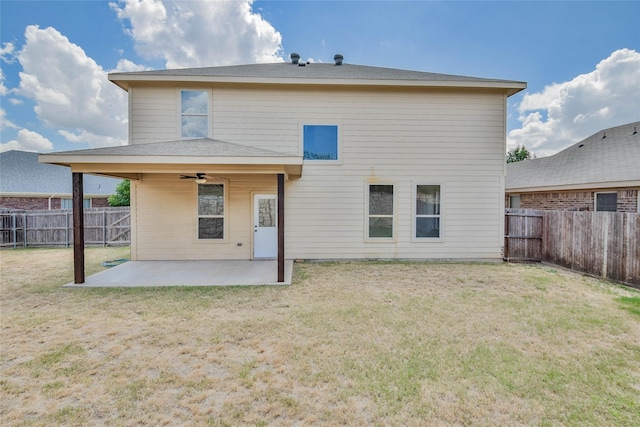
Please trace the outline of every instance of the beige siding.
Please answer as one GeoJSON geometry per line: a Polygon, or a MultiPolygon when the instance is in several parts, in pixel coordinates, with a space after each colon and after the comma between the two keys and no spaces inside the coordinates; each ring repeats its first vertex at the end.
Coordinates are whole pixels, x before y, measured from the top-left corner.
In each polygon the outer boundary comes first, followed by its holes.
{"type": "Polygon", "coordinates": [[[204,241],[196,239],[197,209],[197,185],[191,180],[182,180],[176,175],[150,174],[143,176],[142,180],[134,184],[137,217],[135,226],[137,243],[132,249],[132,257],[138,260],[189,260],[212,259],[250,259],[252,255],[252,234],[253,230],[252,211],[253,192],[269,194],[276,194],[276,176],[234,175],[227,180],[228,202],[225,218],[228,223],[226,229],[228,235],[224,242],[204,241]]]}
{"type": "Polygon", "coordinates": [[[174,140],[178,139],[179,110],[178,101],[178,92],[174,87],[152,88],[142,86],[130,89],[131,105],[133,112],[130,140],[132,144],[166,141],[174,140]]]}
{"type": "MultiPolygon", "coordinates": [[[[301,179],[286,182],[286,257],[291,258],[437,258],[499,259],[502,242],[502,214],[504,177],[505,109],[504,94],[490,91],[432,90],[341,90],[244,88],[211,86],[212,138],[292,154],[301,154],[301,124],[339,124],[341,139],[341,164],[305,163],[301,179]],[[365,186],[367,182],[394,183],[396,193],[395,242],[365,242],[365,186]],[[436,242],[412,242],[412,197],[414,184],[441,184],[443,189],[442,220],[443,240],[436,242]]],[[[251,191],[276,191],[266,183],[276,177],[231,177],[231,207],[230,239],[227,245],[203,244],[193,242],[195,219],[195,190],[189,191],[191,184],[171,176],[157,176],[142,180],[138,189],[138,255],[153,259],[250,258],[251,208],[251,191]],[[166,213],[157,214],[167,206],[172,206],[166,213]]],[[[135,88],[132,142],[137,143],[177,139],[178,86],[161,88],[135,88]]]]}

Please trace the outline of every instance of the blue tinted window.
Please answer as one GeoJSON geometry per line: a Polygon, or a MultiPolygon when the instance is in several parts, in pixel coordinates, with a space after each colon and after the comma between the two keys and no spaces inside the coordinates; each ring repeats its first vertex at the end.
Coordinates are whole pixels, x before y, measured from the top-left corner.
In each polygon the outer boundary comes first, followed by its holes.
{"type": "Polygon", "coordinates": [[[305,125],[303,128],[303,141],[304,159],[309,160],[338,160],[338,126],[334,125],[305,125]]]}
{"type": "Polygon", "coordinates": [[[208,136],[208,93],[205,91],[191,91],[185,90],[181,92],[181,111],[182,133],[182,138],[203,138],[208,136]]]}

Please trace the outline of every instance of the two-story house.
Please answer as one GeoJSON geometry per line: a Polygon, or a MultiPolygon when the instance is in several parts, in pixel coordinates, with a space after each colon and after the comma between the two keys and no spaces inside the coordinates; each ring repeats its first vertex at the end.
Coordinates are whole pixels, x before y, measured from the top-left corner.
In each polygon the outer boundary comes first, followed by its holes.
{"type": "Polygon", "coordinates": [[[346,64],[338,54],[334,63],[302,63],[294,53],[290,63],[262,64],[109,74],[109,79],[129,93],[129,145],[125,146],[54,153],[41,156],[41,161],[70,166],[74,174],[93,173],[131,179],[132,231],[132,260],[215,260],[277,258],[298,259],[437,259],[500,260],[503,237],[506,113],[506,98],[526,88],[526,83],[346,64]]]}

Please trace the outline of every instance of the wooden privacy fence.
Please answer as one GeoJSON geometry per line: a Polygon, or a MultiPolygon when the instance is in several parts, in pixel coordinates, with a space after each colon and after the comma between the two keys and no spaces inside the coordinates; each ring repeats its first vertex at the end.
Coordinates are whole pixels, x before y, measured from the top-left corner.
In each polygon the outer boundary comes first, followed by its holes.
{"type": "Polygon", "coordinates": [[[544,261],[601,277],[640,286],[640,214],[612,212],[570,211],[542,211],[507,209],[505,219],[505,260],[510,261],[544,261]]]}
{"type": "Polygon", "coordinates": [[[519,209],[506,209],[505,216],[505,229],[504,260],[512,262],[542,262],[542,249],[543,211],[519,209]]]}
{"type": "MultiPolygon", "coordinates": [[[[67,247],[73,244],[73,229],[72,210],[43,210],[42,211],[0,212],[0,247],[18,248],[52,246],[63,246],[67,247]]],[[[122,208],[101,208],[85,209],[84,215],[85,245],[115,246],[130,245],[130,210],[127,206],[122,208]]]]}

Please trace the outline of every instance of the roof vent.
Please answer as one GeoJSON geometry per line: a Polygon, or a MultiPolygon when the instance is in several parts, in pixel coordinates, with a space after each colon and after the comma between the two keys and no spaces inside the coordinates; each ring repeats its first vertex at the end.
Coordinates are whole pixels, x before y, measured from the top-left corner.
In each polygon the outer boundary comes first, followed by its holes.
{"type": "Polygon", "coordinates": [[[638,132],[636,127],[634,125],[634,130],[632,134],[632,135],[636,135],[638,132]]]}
{"type": "Polygon", "coordinates": [[[344,58],[342,54],[336,54],[334,57],[334,61],[335,65],[342,65],[343,61],[344,58]]]}
{"type": "Polygon", "coordinates": [[[603,132],[603,135],[601,139],[606,139],[607,138],[606,133],[607,132],[603,132]]]}
{"type": "Polygon", "coordinates": [[[296,53],[292,53],[290,56],[292,65],[293,64],[297,64],[299,63],[300,55],[296,53]]]}

